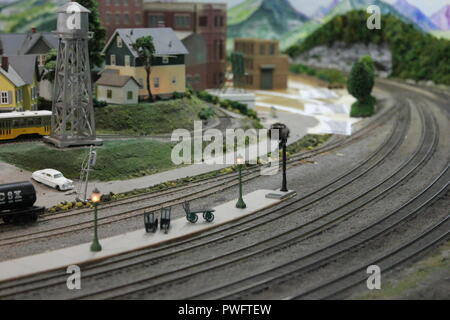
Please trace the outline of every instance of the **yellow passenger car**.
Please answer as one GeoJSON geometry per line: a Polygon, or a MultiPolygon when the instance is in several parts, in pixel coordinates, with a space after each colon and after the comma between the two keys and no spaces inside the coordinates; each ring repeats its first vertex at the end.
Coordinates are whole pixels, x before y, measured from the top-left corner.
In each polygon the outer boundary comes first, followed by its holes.
{"type": "Polygon", "coordinates": [[[51,126],[51,120],[52,112],[48,111],[27,111],[23,112],[18,112],[0,113],[0,140],[11,140],[23,135],[33,135],[31,134],[45,136],[50,134],[51,126]]]}

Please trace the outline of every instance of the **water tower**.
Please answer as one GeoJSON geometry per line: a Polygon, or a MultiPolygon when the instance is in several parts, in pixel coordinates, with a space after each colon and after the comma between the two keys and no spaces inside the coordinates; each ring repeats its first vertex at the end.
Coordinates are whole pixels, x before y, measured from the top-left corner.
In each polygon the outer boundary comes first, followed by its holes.
{"type": "Polygon", "coordinates": [[[92,88],[88,48],[88,41],[92,36],[92,32],[89,32],[89,15],[90,11],[76,2],[69,2],[57,10],[58,15],[56,33],[59,39],[59,44],[55,74],[52,107],[52,126],[51,135],[45,139],[60,148],[72,146],[91,145],[101,145],[102,141],[96,138],[95,122],[92,98],[92,88]]]}

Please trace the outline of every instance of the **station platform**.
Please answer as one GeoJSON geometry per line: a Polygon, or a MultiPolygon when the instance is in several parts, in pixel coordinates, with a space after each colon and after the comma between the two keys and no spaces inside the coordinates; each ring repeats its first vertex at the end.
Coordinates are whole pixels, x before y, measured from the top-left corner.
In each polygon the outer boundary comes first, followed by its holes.
{"type": "Polygon", "coordinates": [[[5,281],[12,280],[45,272],[55,270],[66,268],[71,265],[77,265],[81,267],[84,264],[91,263],[122,254],[156,246],[172,241],[195,235],[249,215],[261,210],[271,207],[279,203],[284,200],[266,198],[266,195],[272,193],[274,190],[258,190],[244,196],[244,200],[247,205],[247,209],[238,209],[235,207],[237,199],[220,205],[214,208],[215,220],[211,223],[204,221],[200,213],[197,224],[189,223],[185,217],[172,220],[168,235],[159,229],[156,233],[146,233],[143,221],[142,224],[142,229],[135,231],[104,239],[100,238],[100,242],[102,247],[102,251],[95,253],[90,251],[91,242],[44,253],[2,262],[0,264],[0,282],[5,281]]]}

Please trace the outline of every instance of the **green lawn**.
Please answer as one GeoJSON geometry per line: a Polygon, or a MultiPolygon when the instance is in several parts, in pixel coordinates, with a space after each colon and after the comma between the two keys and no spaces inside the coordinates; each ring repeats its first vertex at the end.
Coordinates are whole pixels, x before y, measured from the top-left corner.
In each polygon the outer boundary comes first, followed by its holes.
{"type": "MultiPolygon", "coordinates": [[[[164,171],[174,167],[171,160],[171,156],[172,144],[146,140],[130,140],[124,141],[105,142],[103,147],[97,147],[97,164],[90,177],[93,180],[107,181],[116,180],[121,180],[153,174],[157,172],[164,171]]],[[[88,148],[79,148],[64,150],[59,150],[47,145],[31,143],[22,144],[0,147],[0,159],[6,162],[13,164],[18,167],[30,171],[34,171],[46,168],[52,168],[60,171],[67,177],[71,179],[78,179],[82,162],[88,151],[88,148]]]]}
{"type": "Polygon", "coordinates": [[[174,130],[184,128],[184,129],[193,130],[194,120],[199,120],[198,113],[207,105],[196,97],[164,101],[153,103],[141,103],[137,105],[115,106],[111,105],[103,108],[96,108],[96,124],[98,133],[108,133],[132,135],[150,135],[170,133],[174,130]]]}

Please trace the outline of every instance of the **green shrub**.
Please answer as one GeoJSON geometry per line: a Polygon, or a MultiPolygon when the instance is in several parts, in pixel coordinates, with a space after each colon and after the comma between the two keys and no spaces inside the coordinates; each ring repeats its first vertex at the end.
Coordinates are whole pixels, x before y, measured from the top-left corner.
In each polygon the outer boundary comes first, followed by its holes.
{"type": "Polygon", "coordinates": [[[351,112],[350,116],[353,117],[369,117],[373,115],[375,110],[374,111],[375,107],[376,100],[373,96],[369,96],[354,103],[351,108],[351,112]]]}
{"type": "Polygon", "coordinates": [[[173,99],[181,99],[185,97],[185,93],[178,92],[174,92],[173,95],[173,99]]]}
{"type": "Polygon", "coordinates": [[[214,116],[215,114],[215,112],[213,108],[209,107],[208,108],[204,108],[198,113],[198,117],[202,120],[206,120],[214,116]]]}
{"type": "Polygon", "coordinates": [[[360,100],[370,96],[374,85],[374,75],[366,64],[362,62],[358,61],[353,66],[349,76],[347,85],[348,91],[351,95],[353,95],[356,99],[360,100]]]}
{"type": "Polygon", "coordinates": [[[93,104],[94,108],[103,108],[107,106],[108,104],[108,103],[104,101],[100,101],[95,98],[93,100],[93,104]]]}

